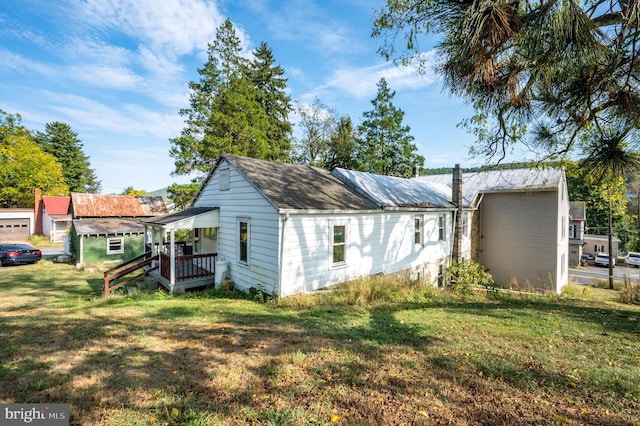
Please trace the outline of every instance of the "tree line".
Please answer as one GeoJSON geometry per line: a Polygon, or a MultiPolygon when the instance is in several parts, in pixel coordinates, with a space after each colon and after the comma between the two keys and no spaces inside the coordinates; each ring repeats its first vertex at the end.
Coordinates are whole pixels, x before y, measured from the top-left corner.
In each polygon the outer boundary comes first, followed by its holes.
{"type": "Polygon", "coordinates": [[[190,175],[195,171],[197,176],[187,185],[174,184],[168,189],[172,199],[179,205],[187,205],[221,154],[233,154],[268,160],[304,164],[331,169],[337,167],[395,176],[409,176],[414,166],[423,166],[424,158],[418,154],[408,125],[403,124],[404,112],[393,104],[395,93],[384,78],[377,83],[377,97],[372,100],[372,109],[364,113],[360,124],[355,125],[349,116],[342,116],[316,98],[310,105],[298,101],[294,106],[287,92],[287,82],[283,68],[277,65],[271,49],[265,41],[247,57],[242,51],[241,43],[229,18],[217,30],[215,40],[208,45],[207,60],[199,70],[200,80],[189,83],[190,106],[180,111],[186,123],[179,136],[170,140],[170,154],[175,161],[174,175],[190,175]],[[299,117],[300,137],[293,138],[293,126],[288,118],[293,112],[299,117]]]}
{"type": "Polygon", "coordinates": [[[89,159],[83,152],[83,144],[76,133],[66,123],[54,122],[46,124],[44,131],[32,131],[22,125],[22,117],[18,114],[12,115],[0,109],[0,208],[28,208],[34,206],[34,188],[40,188],[43,195],[68,195],[73,192],[99,193],[102,185],[90,165],[89,159]]]}

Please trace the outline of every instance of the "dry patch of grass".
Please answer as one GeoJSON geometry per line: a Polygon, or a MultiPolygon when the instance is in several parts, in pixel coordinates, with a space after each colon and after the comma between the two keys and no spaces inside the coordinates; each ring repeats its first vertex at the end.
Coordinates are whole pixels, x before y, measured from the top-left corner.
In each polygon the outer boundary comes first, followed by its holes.
{"type": "Polygon", "coordinates": [[[207,425],[263,424],[300,425],[344,424],[577,424],[636,425],[640,416],[640,309],[632,306],[536,296],[487,298],[480,296],[462,301],[451,295],[412,285],[378,281],[369,288],[361,282],[325,295],[296,297],[279,302],[259,303],[234,293],[210,292],[172,296],[161,293],[107,299],[100,298],[101,274],[80,273],[69,265],[42,264],[0,269],[0,402],[58,402],[71,404],[72,424],[182,424],[207,425]]]}

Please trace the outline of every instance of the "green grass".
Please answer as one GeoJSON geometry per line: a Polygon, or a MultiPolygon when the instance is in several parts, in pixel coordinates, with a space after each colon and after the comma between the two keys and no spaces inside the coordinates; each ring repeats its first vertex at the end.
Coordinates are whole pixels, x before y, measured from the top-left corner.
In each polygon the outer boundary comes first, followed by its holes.
{"type": "Polygon", "coordinates": [[[169,295],[161,293],[102,299],[100,273],[77,272],[71,265],[46,263],[0,269],[0,402],[58,402],[71,404],[72,424],[308,425],[335,424],[568,424],[637,425],[640,418],[640,307],[620,304],[609,289],[591,289],[608,293],[586,295],[576,287],[571,298],[552,296],[475,296],[462,300],[449,293],[385,280],[362,280],[330,293],[259,303],[236,292],[215,291],[169,295]]]}

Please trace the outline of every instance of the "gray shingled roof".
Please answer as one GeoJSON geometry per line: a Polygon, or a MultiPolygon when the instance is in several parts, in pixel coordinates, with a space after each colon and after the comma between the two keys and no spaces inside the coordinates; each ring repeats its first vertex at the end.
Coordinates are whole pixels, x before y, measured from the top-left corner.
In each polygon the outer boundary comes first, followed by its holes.
{"type": "Polygon", "coordinates": [[[243,175],[268,199],[279,209],[320,210],[373,210],[379,208],[376,204],[344,184],[327,170],[310,166],[287,164],[231,155],[223,155],[216,166],[217,167],[223,159],[227,161],[243,175]]]}
{"type": "Polygon", "coordinates": [[[132,218],[125,219],[121,218],[103,219],[91,219],[77,219],[73,220],[73,226],[77,234],[81,236],[86,235],[108,235],[131,234],[140,234],[144,232],[144,226],[140,223],[138,219],[132,218]]]}
{"type": "MultiPolygon", "coordinates": [[[[518,191],[529,191],[550,189],[558,187],[563,177],[563,170],[556,168],[543,169],[534,168],[530,169],[499,170],[468,173],[463,173],[463,204],[470,207],[479,194],[489,192],[518,191]]],[[[442,185],[451,188],[452,182],[452,174],[439,175],[420,176],[413,179],[420,181],[427,182],[437,185],[442,185]]]]}
{"type": "Polygon", "coordinates": [[[336,168],[332,174],[375,202],[381,207],[392,208],[415,208],[454,207],[451,201],[451,189],[447,192],[442,191],[442,186],[434,185],[424,181],[379,175],[336,168]]]}

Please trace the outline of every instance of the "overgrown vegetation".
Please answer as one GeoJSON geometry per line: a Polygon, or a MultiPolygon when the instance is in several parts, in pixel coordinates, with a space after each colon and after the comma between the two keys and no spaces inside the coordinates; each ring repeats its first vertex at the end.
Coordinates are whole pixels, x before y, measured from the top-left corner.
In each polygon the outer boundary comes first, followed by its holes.
{"type": "MultiPolygon", "coordinates": [[[[3,268],[0,277],[0,402],[62,402],[71,404],[72,424],[120,425],[151,424],[235,425],[240,424],[320,425],[325,424],[584,424],[635,425],[640,417],[640,307],[612,302],[596,302],[541,295],[523,296],[498,295],[489,299],[480,291],[461,300],[457,295],[410,282],[401,283],[381,277],[354,281],[333,291],[259,303],[236,291],[212,290],[173,295],[162,292],[104,299],[100,295],[102,275],[81,273],[70,265],[46,263],[3,268]]],[[[592,289],[596,292],[616,293],[606,289],[592,289]]]]}

